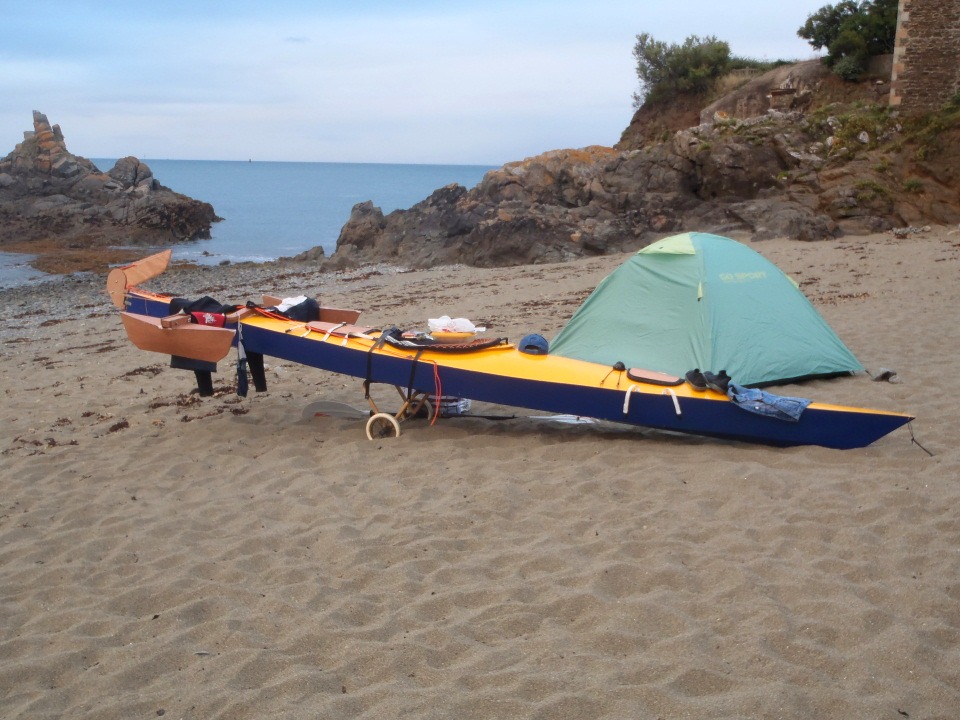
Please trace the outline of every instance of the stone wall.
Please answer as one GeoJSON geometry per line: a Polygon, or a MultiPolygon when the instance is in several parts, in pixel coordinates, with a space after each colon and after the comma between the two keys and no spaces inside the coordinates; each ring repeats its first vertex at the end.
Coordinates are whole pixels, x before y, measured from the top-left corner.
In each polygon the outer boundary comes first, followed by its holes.
{"type": "Polygon", "coordinates": [[[909,112],[921,112],[938,109],[960,90],[960,0],[899,0],[899,13],[891,85],[890,104],[909,112]]]}

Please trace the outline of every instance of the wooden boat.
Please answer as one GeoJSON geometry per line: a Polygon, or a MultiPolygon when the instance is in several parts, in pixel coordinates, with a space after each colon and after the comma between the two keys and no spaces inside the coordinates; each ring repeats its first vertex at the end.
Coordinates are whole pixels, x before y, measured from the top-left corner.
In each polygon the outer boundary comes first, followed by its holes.
{"type": "MultiPolygon", "coordinates": [[[[234,342],[236,331],[232,329],[196,324],[187,322],[165,327],[161,318],[124,312],[120,313],[126,333],[131,342],[139,349],[208,362],[216,362],[223,359],[229,352],[234,342]]],[[[189,319],[186,315],[182,315],[185,321],[189,319]]]]}
{"type": "MultiPolygon", "coordinates": [[[[638,426],[782,446],[811,444],[840,449],[864,447],[911,421],[913,417],[900,413],[812,402],[795,423],[747,412],[718,391],[698,392],[680,380],[551,355],[527,355],[503,340],[481,348],[473,343],[423,343],[395,337],[385,331],[355,327],[357,312],[336,311],[339,321],[325,322],[322,309],[320,322],[301,323],[270,313],[252,312],[236,318],[233,327],[247,354],[256,353],[358,378],[366,382],[394,384],[406,401],[397,417],[378,412],[367,426],[379,424],[399,435],[397,420],[415,403],[413,399],[450,396],[562,414],[581,416],[638,426]]],[[[125,284],[123,290],[124,326],[155,325],[155,319],[169,314],[169,297],[125,284]]],[[[189,345],[201,337],[187,326],[165,329],[170,344],[143,343],[144,349],[190,357],[189,345]]]]}

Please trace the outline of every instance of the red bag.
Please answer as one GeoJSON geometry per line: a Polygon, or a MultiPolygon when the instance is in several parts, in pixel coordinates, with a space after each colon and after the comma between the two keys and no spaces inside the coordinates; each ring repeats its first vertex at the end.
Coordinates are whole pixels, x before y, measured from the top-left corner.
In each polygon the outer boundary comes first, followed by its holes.
{"type": "Polygon", "coordinates": [[[201,312],[192,312],[191,315],[196,324],[223,328],[225,324],[225,315],[221,313],[201,312]]]}

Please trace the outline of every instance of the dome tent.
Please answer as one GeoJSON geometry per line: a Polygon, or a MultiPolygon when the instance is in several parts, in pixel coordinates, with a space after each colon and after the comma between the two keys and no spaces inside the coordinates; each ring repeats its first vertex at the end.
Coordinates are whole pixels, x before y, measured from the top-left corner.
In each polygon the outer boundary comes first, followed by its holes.
{"type": "Polygon", "coordinates": [[[687,233],[662,239],[639,251],[601,282],[551,343],[551,354],[611,365],[621,362],[627,366],[681,375],[694,368],[716,372],[724,370],[740,385],[759,386],[863,371],[859,362],[788,276],[754,250],[732,239],[705,233],[687,233]]]}

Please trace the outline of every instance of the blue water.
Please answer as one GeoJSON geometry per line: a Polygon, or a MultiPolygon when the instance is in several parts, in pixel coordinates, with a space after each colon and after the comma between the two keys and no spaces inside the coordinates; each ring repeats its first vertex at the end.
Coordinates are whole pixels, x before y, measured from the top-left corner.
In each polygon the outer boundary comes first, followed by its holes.
{"type": "MultiPolygon", "coordinates": [[[[293,255],[321,245],[329,256],[334,251],[340,231],[355,204],[369,199],[386,214],[394,210],[408,208],[430,195],[434,190],[455,182],[470,188],[479,183],[490,166],[210,161],[157,160],[146,159],[147,163],[160,183],[175,191],[212,204],[217,215],[225,219],[211,226],[211,239],[173,245],[175,258],[189,260],[202,264],[218,264],[225,260],[259,262],[293,255]]],[[[5,257],[0,253],[0,287],[8,287],[29,281],[31,275],[18,266],[24,256],[5,257]]],[[[110,171],[115,161],[111,159],[93,159],[102,171],[110,171]]]]}
{"type": "Polygon", "coordinates": [[[28,263],[34,259],[34,255],[0,252],[0,289],[26,284],[45,278],[47,275],[30,267],[28,263]]]}
{"type": "MultiPolygon", "coordinates": [[[[385,213],[410,207],[445,185],[456,182],[469,188],[477,184],[489,167],[480,166],[268,162],[145,160],[159,182],[175,191],[212,204],[217,215],[225,219],[213,225],[210,239],[174,246],[174,256],[207,264],[216,264],[224,260],[257,262],[290,256],[321,245],[329,256],[335,249],[336,241],[355,204],[369,199],[385,213]]],[[[115,160],[93,160],[105,172],[113,167],[115,160]]]]}

